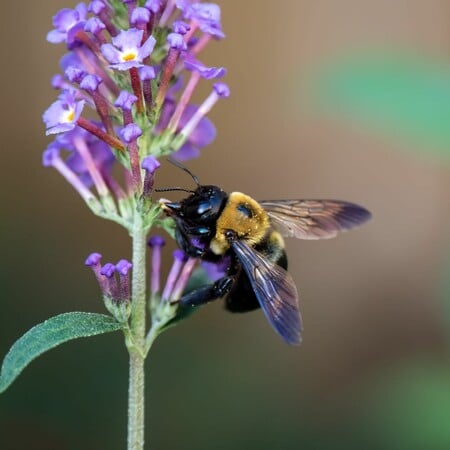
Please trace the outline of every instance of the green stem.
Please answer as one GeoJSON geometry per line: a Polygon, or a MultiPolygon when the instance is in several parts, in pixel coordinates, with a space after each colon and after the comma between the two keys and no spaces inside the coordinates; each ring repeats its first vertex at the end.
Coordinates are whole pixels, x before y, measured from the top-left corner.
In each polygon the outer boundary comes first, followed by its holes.
{"type": "Polygon", "coordinates": [[[129,388],[128,423],[128,450],[144,450],[144,394],[145,380],[144,365],[145,359],[144,352],[144,348],[146,328],[146,263],[145,259],[146,251],[146,232],[141,213],[136,209],[134,217],[134,223],[132,231],[133,250],[132,261],[133,265],[132,278],[132,301],[131,324],[131,343],[128,347],[130,355],[129,388]]]}

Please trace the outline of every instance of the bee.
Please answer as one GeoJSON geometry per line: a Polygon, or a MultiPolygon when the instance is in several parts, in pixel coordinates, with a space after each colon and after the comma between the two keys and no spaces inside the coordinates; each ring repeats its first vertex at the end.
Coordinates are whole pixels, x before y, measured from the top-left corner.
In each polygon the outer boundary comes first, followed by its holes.
{"type": "Polygon", "coordinates": [[[347,230],[364,223],[371,217],[370,212],[361,206],[344,201],[332,200],[281,200],[257,201],[242,192],[227,193],[218,186],[201,184],[196,176],[178,162],[170,161],[191,176],[196,185],[195,191],[178,187],[157,189],[158,192],[183,191],[191,194],[177,203],[161,199],[160,204],[164,212],[175,221],[175,235],[178,245],[187,255],[209,262],[227,264],[224,276],[211,284],[198,288],[180,298],[179,308],[196,307],[217,299],[224,298],[226,310],[233,312],[247,312],[260,307],[274,330],[289,344],[300,344],[303,326],[299,308],[298,292],[292,277],[287,271],[287,258],[283,236],[301,239],[327,239],[336,236],[338,232],[347,230]]]}

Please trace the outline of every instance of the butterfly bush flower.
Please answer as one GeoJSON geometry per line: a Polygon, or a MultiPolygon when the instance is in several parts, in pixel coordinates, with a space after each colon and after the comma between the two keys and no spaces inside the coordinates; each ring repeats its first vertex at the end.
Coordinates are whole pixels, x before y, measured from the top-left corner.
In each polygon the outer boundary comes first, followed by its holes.
{"type": "Polygon", "coordinates": [[[200,155],[201,149],[213,142],[217,131],[206,115],[219,98],[227,96],[217,90],[218,83],[213,85],[212,94],[197,106],[190,101],[199,84],[216,82],[227,73],[224,67],[207,65],[200,61],[200,53],[211,39],[219,40],[224,37],[220,20],[220,9],[217,4],[193,1],[151,0],[145,2],[93,0],[88,4],[80,3],[73,9],[64,8],[53,17],[53,28],[46,37],[50,43],[66,43],[68,52],[61,60],[62,73],[53,77],[52,86],[61,92],[56,101],[45,111],[43,118],[48,135],[57,135],[53,145],[59,152],[57,167],[60,172],[64,163],[66,180],[70,169],[72,186],[84,185],[82,199],[96,198],[102,207],[95,213],[131,228],[130,213],[137,198],[152,196],[144,159],[150,156],[157,159],[166,156],[186,160],[200,155]],[[79,183],[73,181],[74,176],[79,178],[79,183]]]}
{"type": "Polygon", "coordinates": [[[66,42],[69,49],[76,44],[75,37],[76,32],[84,28],[87,13],[87,9],[85,3],[80,3],[73,9],[65,8],[61,10],[54,16],[53,21],[54,29],[47,34],[47,40],[52,43],[59,43],[66,42]]]}
{"type": "Polygon", "coordinates": [[[155,38],[149,37],[143,44],[142,41],[144,33],[143,30],[134,29],[130,29],[125,31],[121,31],[120,34],[112,38],[112,44],[103,44],[101,48],[102,54],[110,64],[111,68],[123,71],[132,68],[142,67],[144,59],[150,55],[155,45],[155,38]]]}
{"type": "Polygon", "coordinates": [[[102,255],[96,252],[89,254],[85,261],[85,265],[91,268],[95,275],[102,293],[104,303],[109,312],[120,322],[126,323],[131,313],[131,289],[130,276],[132,267],[132,263],[125,259],[122,259],[115,264],[111,263],[101,264],[102,255]]]}
{"type": "Polygon", "coordinates": [[[76,101],[77,93],[75,90],[66,90],[60,94],[57,101],[52,104],[46,111],[43,116],[43,119],[47,128],[47,135],[65,132],[73,130],[77,125],[77,121],[81,114],[86,101],[82,100],[76,101]]]}
{"type": "MultiPolygon", "coordinates": [[[[176,249],[166,280],[162,281],[161,269],[165,240],[160,236],[147,237],[153,227],[159,227],[173,237],[174,221],[163,214],[155,192],[156,176],[164,156],[184,161],[199,156],[203,148],[211,144],[216,137],[216,128],[207,115],[219,100],[229,96],[229,88],[222,80],[227,70],[215,61],[211,64],[203,55],[204,48],[226,37],[222,30],[220,8],[217,4],[191,0],[94,0],[58,11],[53,18],[53,28],[47,35],[48,42],[64,44],[68,52],[60,59],[60,71],[51,80],[56,99],[43,114],[46,133],[53,139],[45,149],[42,160],[44,166],[54,168],[74,189],[96,215],[116,223],[125,228],[131,237],[132,245],[130,260],[123,258],[116,262],[103,262],[100,253],[91,253],[84,262],[94,273],[106,308],[123,330],[130,359],[130,371],[128,449],[143,450],[143,362],[154,340],[160,332],[187,316],[192,310],[178,305],[195,271],[205,273],[196,260],[176,249]],[[195,104],[192,100],[200,85],[205,85],[208,95],[195,104]],[[150,262],[150,273],[145,272],[150,262]]],[[[213,280],[224,267],[210,267],[205,271],[213,280]]]]}

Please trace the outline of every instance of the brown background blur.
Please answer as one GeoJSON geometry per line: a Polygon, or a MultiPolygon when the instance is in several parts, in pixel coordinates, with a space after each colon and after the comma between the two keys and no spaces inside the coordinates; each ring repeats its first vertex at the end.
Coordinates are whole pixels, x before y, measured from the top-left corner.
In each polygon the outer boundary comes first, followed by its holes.
{"type": "MultiPolygon", "coordinates": [[[[258,198],[340,198],[361,203],[371,210],[375,218],[366,226],[327,242],[287,241],[291,271],[298,285],[305,327],[304,342],[300,348],[289,348],[273,333],[260,312],[236,317],[225,313],[219,301],[159,339],[148,361],[148,449],[252,449],[401,448],[400,428],[407,434],[422,424],[393,413],[391,402],[404,381],[395,384],[396,372],[428,376],[431,370],[439,380],[449,379],[447,326],[441,288],[450,251],[449,163],[408,152],[406,146],[331,117],[320,117],[309,112],[300,94],[307,78],[318,65],[341,54],[372,47],[405,49],[446,59],[450,49],[450,2],[441,0],[379,1],[342,0],[238,1],[221,1],[226,39],[209,47],[202,59],[208,64],[227,66],[231,97],[219,103],[211,115],[218,129],[217,141],[189,166],[204,183],[215,183],[227,190],[240,190],[258,198]]],[[[57,9],[76,5],[59,0],[4,2],[0,41],[2,60],[0,235],[0,357],[6,353],[12,342],[30,327],[52,315],[71,310],[103,311],[93,275],[82,264],[87,253],[99,250],[108,261],[130,256],[129,239],[119,227],[91,216],[79,198],[54,170],[41,168],[40,155],[47,143],[40,114],[56,97],[49,84],[64,48],[47,44],[44,38],[57,9]]],[[[7,450],[42,449],[121,449],[125,448],[127,360],[120,335],[68,343],[34,362],[0,400],[0,448],[7,450]]],[[[161,169],[158,180],[160,186],[190,182],[170,165],[161,169]]],[[[450,406],[442,405],[443,414],[437,414],[437,428],[450,427],[450,406]]],[[[450,438],[416,448],[450,449],[450,438]]]]}

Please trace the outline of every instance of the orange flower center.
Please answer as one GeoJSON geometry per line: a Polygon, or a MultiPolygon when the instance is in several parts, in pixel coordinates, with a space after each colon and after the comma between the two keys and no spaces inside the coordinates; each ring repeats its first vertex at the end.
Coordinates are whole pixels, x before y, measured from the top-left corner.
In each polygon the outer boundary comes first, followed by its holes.
{"type": "Polygon", "coordinates": [[[68,112],[67,117],[67,121],[69,122],[73,122],[73,121],[75,117],[75,112],[76,111],[72,110],[68,112]]]}
{"type": "Polygon", "coordinates": [[[131,53],[124,54],[122,57],[123,61],[125,61],[126,62],[135,60],[137,55],[135,54],[137,53],[129,52],[131,53]]]}

